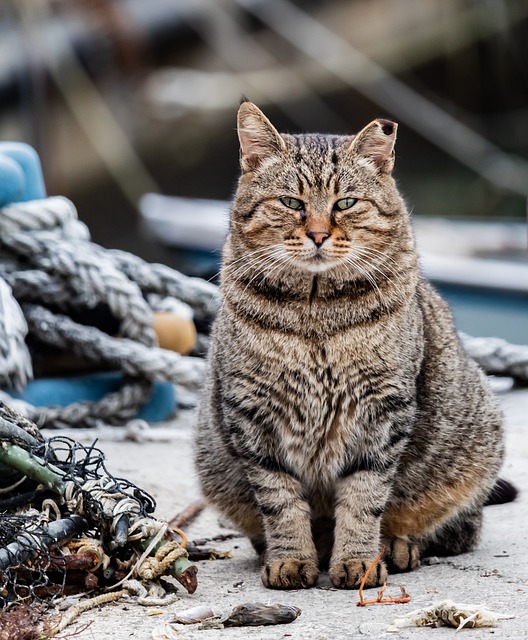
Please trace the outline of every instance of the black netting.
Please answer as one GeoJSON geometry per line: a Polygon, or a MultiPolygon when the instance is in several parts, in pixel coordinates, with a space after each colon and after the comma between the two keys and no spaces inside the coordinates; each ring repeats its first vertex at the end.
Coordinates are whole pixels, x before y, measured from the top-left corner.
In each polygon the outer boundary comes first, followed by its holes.
{"type": "Polygon", "coordinates": [[[17,415],[0,407],[0,529],[0,610],[19,602],[43,603],[56,596],[105,587],[122,579],[138,551],[127,543],[127,533],[130,523],[150,516],[155,508],[155,501],[150,495],[126,479],[113,476],[106,467],[104,454],[95,444],[84,445],[62,435],[46,439],[27,421],[19,420],[17,415]],[[109,511],[108,498],[111,506],[124,500],[127,504],[122,514],[109,511]],[[21,468],[20,457],[27,466],[21,468]]]}

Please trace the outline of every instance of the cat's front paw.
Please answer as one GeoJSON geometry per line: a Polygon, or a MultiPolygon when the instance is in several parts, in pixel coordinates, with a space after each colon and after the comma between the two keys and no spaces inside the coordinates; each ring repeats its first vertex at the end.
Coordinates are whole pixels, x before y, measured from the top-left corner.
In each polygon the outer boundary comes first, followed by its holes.
{"type": "MultiPolygon", "coordinates": [[[[332,582],[335,587],[343,589],[358,589],[368,569],[372,563],[372,559],[362,558],[350,558],[352,559],[343,560],[332,563],[329,570],[329,574],[332,582]]],[[[370,588],[383,585],[387,578],[387,569],[384,562],[380,561],[370,572],[365,583],[365,588],[370,588]]]]}
{"type": "Polygon", "coordinates": [[[302,560],[283,558],[279,558],[264,562],[261,575],[264,586],[276,589],[293,589],[308,588],[313,586],[317,580],[318,574],[317,564],[310,560],[302,560]]]}

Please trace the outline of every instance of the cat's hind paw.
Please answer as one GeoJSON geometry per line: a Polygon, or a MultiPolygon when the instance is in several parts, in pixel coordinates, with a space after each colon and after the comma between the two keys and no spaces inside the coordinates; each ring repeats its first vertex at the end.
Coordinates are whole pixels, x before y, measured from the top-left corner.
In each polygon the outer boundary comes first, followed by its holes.
{"type": "MultiPolygon", "coordinates": [[[[331,563],[329,571],[330,578],[335,588],[348,589],[358,589],[367,571],[372,563],[372,559],[358,558],[354,558],[331,563]]],[[[384,562],[380,561],[371,570],[365,582],[365,588],[370,588],[383,585],[387,578],[387,569],[384,562]]]]}
{"type": "Polygon", "coordinates": [[[312,587],[316,583],[318,575],[317,565],[312,560],[302,560],[282,558],[278,558],[265,562],[261,575],[264,586],[276,589],[296,589],[312,587]]]}
{"type": "Polygon", "coordinates": [[[419,547],[416,543],[400,537],[392,537],[394,538],[384,540],[385,548],[384,558],[387,563],[390,574],[411,571],[420,566],[420,552],[419,547]]]}

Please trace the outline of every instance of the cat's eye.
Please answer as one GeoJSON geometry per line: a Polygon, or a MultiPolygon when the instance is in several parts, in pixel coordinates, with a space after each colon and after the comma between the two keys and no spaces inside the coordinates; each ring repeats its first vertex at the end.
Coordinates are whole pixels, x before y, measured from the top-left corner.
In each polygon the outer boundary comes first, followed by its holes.
{"type": "Polygon", "coordinates": [[[352,198],[348,197],[339,200],[335,203],[334,208],[340,211],[343,211],[348,209],[352,207],[356,204],[357,200],[357,198],[352,198]]]}
{"type": "Polygon", "coordinates": [[[296,210],[300,210],[304,209],[304,202],[296,198],[290,197],[280,197],[279,199],[282,204],[289,208],[296,210]]]}

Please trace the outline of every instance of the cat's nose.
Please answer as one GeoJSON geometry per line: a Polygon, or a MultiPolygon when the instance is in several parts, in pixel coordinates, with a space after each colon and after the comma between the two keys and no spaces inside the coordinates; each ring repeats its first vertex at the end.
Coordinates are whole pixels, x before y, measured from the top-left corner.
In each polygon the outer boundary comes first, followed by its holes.
{"type": "Polygon", "coordinates": [[[313,240],[317,247],[320,247],[323,243],[331,234],[327,231],[314,231],[310,230],[306,232],[307,236],[313,240]]]}

